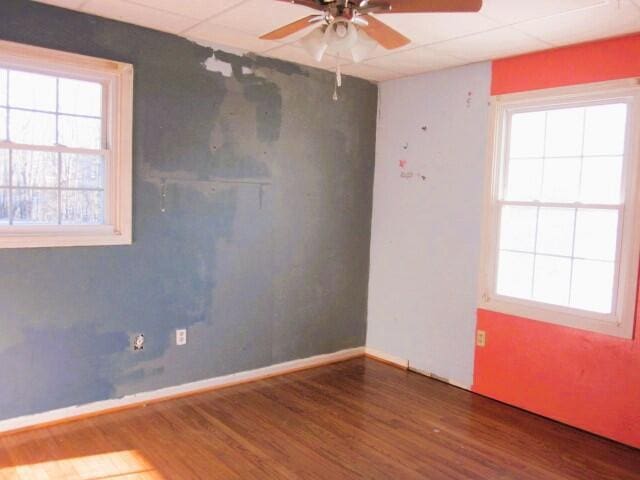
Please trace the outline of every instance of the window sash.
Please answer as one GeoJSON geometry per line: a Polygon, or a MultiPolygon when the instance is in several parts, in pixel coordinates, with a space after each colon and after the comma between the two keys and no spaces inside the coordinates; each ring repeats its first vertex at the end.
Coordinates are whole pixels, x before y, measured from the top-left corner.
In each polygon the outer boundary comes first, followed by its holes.
{"type": "MultiPolygon", "coordinates": [[[[618,300],[618,294],[620,275],[621,254],[624,228],[624,205],[589,204],[575,203],[560,203],[536,201],[527,202],[521,201],[515,201],[497,200],[495,203],[497,211],[495,254],[493,258],[492,272],[494,272],[492,276],[493,281],[491,291],[493,296],[507,301],[524,302],[534,305],[541,305],[545,308],[586,315],[610,322],[617,322],[618,300]],[[571,260],[572,264],[569,279],[569,292],[573,282],[573,260],[601,261],[614,264],[614,269],[611,312],[607,314],[578,308],[567,305],[561,305],[549,303],[534,299],[528,299],[503,295],[497,292],[498,272],[498,263],[500,251],[537,255],[560,258],[571,260]],[[537,245],[535,245],[533,251],[529,251],[505,248],[501,248],[499,238],[502,231],[501,219],[502,206],[522,206],[538,208],[538,216],[533,238],[538,239],[539,221],[539,208],[551,208],[574,209],[573,232],[573,237],[570,255],[555,254],[537,251],[537,245]],[[615,256],[613,261],[583,257],[575,255],[575,239],[578,214],[580,209],[589,210],[599,210],[616,211],[618,215],[615,256]]],[[[534,269],[532,283],[535,278],[535,262],[534,269]]]]}
{"type": "MultiPolygon", "coordinates": [[[[638,247],[640,243],[640,231],[637,205],[640,199],[637,189],[638,164],[637,157],[638,133],[637,124],[640,113],[640,83],[632,79],[612,82],[506,95],[493,98],[492,106],[493,120],[487,158],[485,197],[485,220],[483,224],[483,262],[481,266],[479,288],[479,307],[526,318],[628,338],[632,337],[633,330],[637,281],[638,247]],[[615,267],[614,288],[611,314],[603,314],[562,305],[550,304],[534,300],[497,295],[497,270],[500,245],[500,216],[502,208],[507,205],[543,208],[599,209],[617,211],[619,220],[615,267]],[[607,204],[575,202],[555,202],[539,200],[509,200],[505,199],[507,177],[504,166],[508,164],[509,128],[511,116],[517,113],[611,104],[612,103],[627,103],[627,131],[623,161],[620,203],[607,204]]],[[[523,252],[535,255],[537,252],[523,252]]]]}
{"type": "Polygon", "coordinates": [[[109,124],[110,86],[108,81],[102,76],[92,77],[74,75],[69,72],[43,70],[36,67],[23,68],[0,62],[0,69],[6,70],[6,104],[0,107],[6,111],[5,136],[6,140],[0,141],[0,150],[6,150],[10,152],[17,150],[57,153],[58,171],[61,167],[61,154],[79,154],[100,156],[103,160],[103,179],[102,188],[82,188],[62,187],[60,183],[60,170],[58,174],[58,185],[54,187],[22,187],[13,185],[11,153],[9,164],[9,185],[0,185],[1,188],[9,191],[9,223],[0,225],[0,236],[13,230],[23,228],[28,229],[34,226],[45,228],[49,227],[52,232],[58,231],[61,226],[65,225],[62,221],[62,191],[90,191],[102,193],[102,222],[94,224],[71,224],[75,226],[93,228],[106,225],[112,225],[114,220],[111,214],[114,209],[112,204],[114,200],[110,194],[110,184],[109,179],[113,177],[111,157],[112,152],[109,148],[109,124]],[[37,109],[11,106],[9,100],[11,93],[10,75],[11,71],[33,73],[45,75],[55,79],[56,87],[56,101],[54,110],[37,109]],[[43,223],[36,222],[23,224],[15,221],[12,212],[12,199],[14,190],[48,190],[57,192],[57,222],[43,223]],[[60,78],[75,80],[90,81],[101,85],[101,115],[99,116],[60,112],[59,89],[60,78]],[[55,116],[55,132],[56,140],[54,145],[44,145],[15,142],[10,139],[9,131],[11,115],[13,111],[41,113],[55,116]],[[89,148],[71,147],[60,143],[60,127],[59,120],[60,116],[100,120],[100,148],[89,148]]]}
{"type": "MultiPolygon", "coordinates": [[[[5,137],[8,144],[9,134],[9,114],[10,110],[38,113],[56,114],[56,137],[58,132],[58,116],[61,115],[78,118],[101,119],[101,149],[111,149],[113,131],[111,131],[112,99],[115,93],[113,86],[115,76],[106,72],[99,72],[94,68],[85,68],[76,63],[71,63],[67,60],[56,63],[54,59],[42,64],[35,59],[29,57],[11,56],[3,57],[0,50],[0,69],[7,69],[6,82],[6,91],[7,97],[6,105],[0,106],[0,108],[6,109],[7,113],[5,137]],[[56,78],[56,110],[52,111],[9,106],[10,86],[10,71],[15,71],[45,75],[56,78]],[[96,116],[65,113],[59,111],[58,86],[59,78],[91,82],[100,84],[102,88],[101,116],[96,116]]],[[[60,52],[62,59],[73,56],[60,52]]]]}

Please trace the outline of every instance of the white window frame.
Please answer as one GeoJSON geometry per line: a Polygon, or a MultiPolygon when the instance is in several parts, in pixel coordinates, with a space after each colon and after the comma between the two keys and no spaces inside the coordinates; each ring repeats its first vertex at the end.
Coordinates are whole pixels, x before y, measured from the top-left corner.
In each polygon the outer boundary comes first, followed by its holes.
{"type": "MultiPolygon", "coordinates": [[[[639,150],[640,140],[640,80],[636,78],[494,96],[491,101],[490,127],[486,158],[484,208],[482,235],[482,252],[479,285],[479,308],[534,320],[625,338],[633,338],[635,318],[638,275],[640,256],[640,185],[638,177],[640,172],[639,150]],[[501,169],[505,159],[507,118],[510,111],[526,109],[539,110],[569,106],[575,103],[621,100],[629,103],[623,175],[623,195],[624,203],[620,209],[618,257],[616,261],[618,283],[614,287],[614,308],[612,314],[603,314],[528,300],[502,296],[496,293],[497,267],[499,240],[501,169]]],[[[576,203],[561,206],[586,208],[586,204],[576,203]]]]}
{"type": "MultiPolygon", "coordinates": [[[[0,67],[102,83],[103,89],[103,110],[102,119],[105,130],[105,142],[100,152],[105,158],[105,183],[104,187],[105,223],[100,225],[0,225],[0,248],[52,247],[73,246],[122,245],[132,244],[132,121],[133,99],[133,66],[130,64],[4,41],[0,41],[0,67]]],[[[59,152],[62,148],[55,146],[36,147],[14,143],[0,140],[0,147],[6,149],[23,149],[59,152]]],[[[86,150],[65,148],[64,152],[86,153],[86,150]]]]}

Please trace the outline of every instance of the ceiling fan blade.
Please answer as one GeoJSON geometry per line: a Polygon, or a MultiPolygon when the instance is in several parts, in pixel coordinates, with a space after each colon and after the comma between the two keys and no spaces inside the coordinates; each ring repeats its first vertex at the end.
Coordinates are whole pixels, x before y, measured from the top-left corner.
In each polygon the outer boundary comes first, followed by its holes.
{"type": "Polygon", "coordinates": [[[465,12],[476,12],[480,10],[482,6],[482,0],[386,0],[382,1],[371,1],[363,11],[381,13],[428,13],[465,12]]]}
{"type": "Polygon", "coordinates": [[[369,15],[362,15],[368,22],[368,26],[359,26],[359,28],[366,32],[369,36],[375,40],[386,49],[397,49],[410,43],[410,39],[406,37],[399,32],[390,27],[384,23],[369,15]]]}
{"type": "Polygon", "coordinates": [[[324,2],[318,2],[314,0],[277,0],[282,2],[291,3],[304,6],[317,10],[325,10],[325,7],[324,2]]]}
{"type": "Polygon", "coordinates": [[[260,36],[259,38],[265,40],[276,40],[284,38],[308,27],[317,21],[317,17],[323,17],[320,15],[310,15],[265,34],[260,36]]]}

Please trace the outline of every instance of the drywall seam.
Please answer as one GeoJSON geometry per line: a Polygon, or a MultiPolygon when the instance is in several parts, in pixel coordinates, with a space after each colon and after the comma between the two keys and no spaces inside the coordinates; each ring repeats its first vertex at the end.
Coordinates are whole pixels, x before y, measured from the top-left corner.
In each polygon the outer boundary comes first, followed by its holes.
{"type": "Polygon", "coordinates": [[[143,406],[147,404],[245,383],[309,368],[321,366],[361,356],[365,353],[365,347],[356,347],[327,354],[323,354],[260,368],[165,388],[125,396],[120,398],[63,408],[41,413],[14,418],[0,421],[0,433],[14,432],[53,424],[111,412],[118,410],[143,406]]]}

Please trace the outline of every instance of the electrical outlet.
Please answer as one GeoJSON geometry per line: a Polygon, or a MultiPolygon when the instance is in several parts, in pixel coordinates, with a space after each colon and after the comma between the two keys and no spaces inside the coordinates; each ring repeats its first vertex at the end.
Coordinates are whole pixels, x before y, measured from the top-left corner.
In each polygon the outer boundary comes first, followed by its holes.
{"type": "Polygon", "coordinates": [[[480,347],[485,347],[486,343],[486,331],[482,330],[478,330],[477,332],[476,339],[476,345],[480,347]]]}
{"type": "Polygon", "coordinates": [[[177,329],[176,332],[176,345],[180,346],[185,345],[186,345],[187,341],[187,330],[185,329],[177,329]]]}
{"type": "Polygon", "coordinates": [[[142,350],[144,347],[144,339],[145,341],[144,334],[142,334],[142,333],[135,336],[134,335],[133,342],[133,350],[136,351],[142,350]]]}

